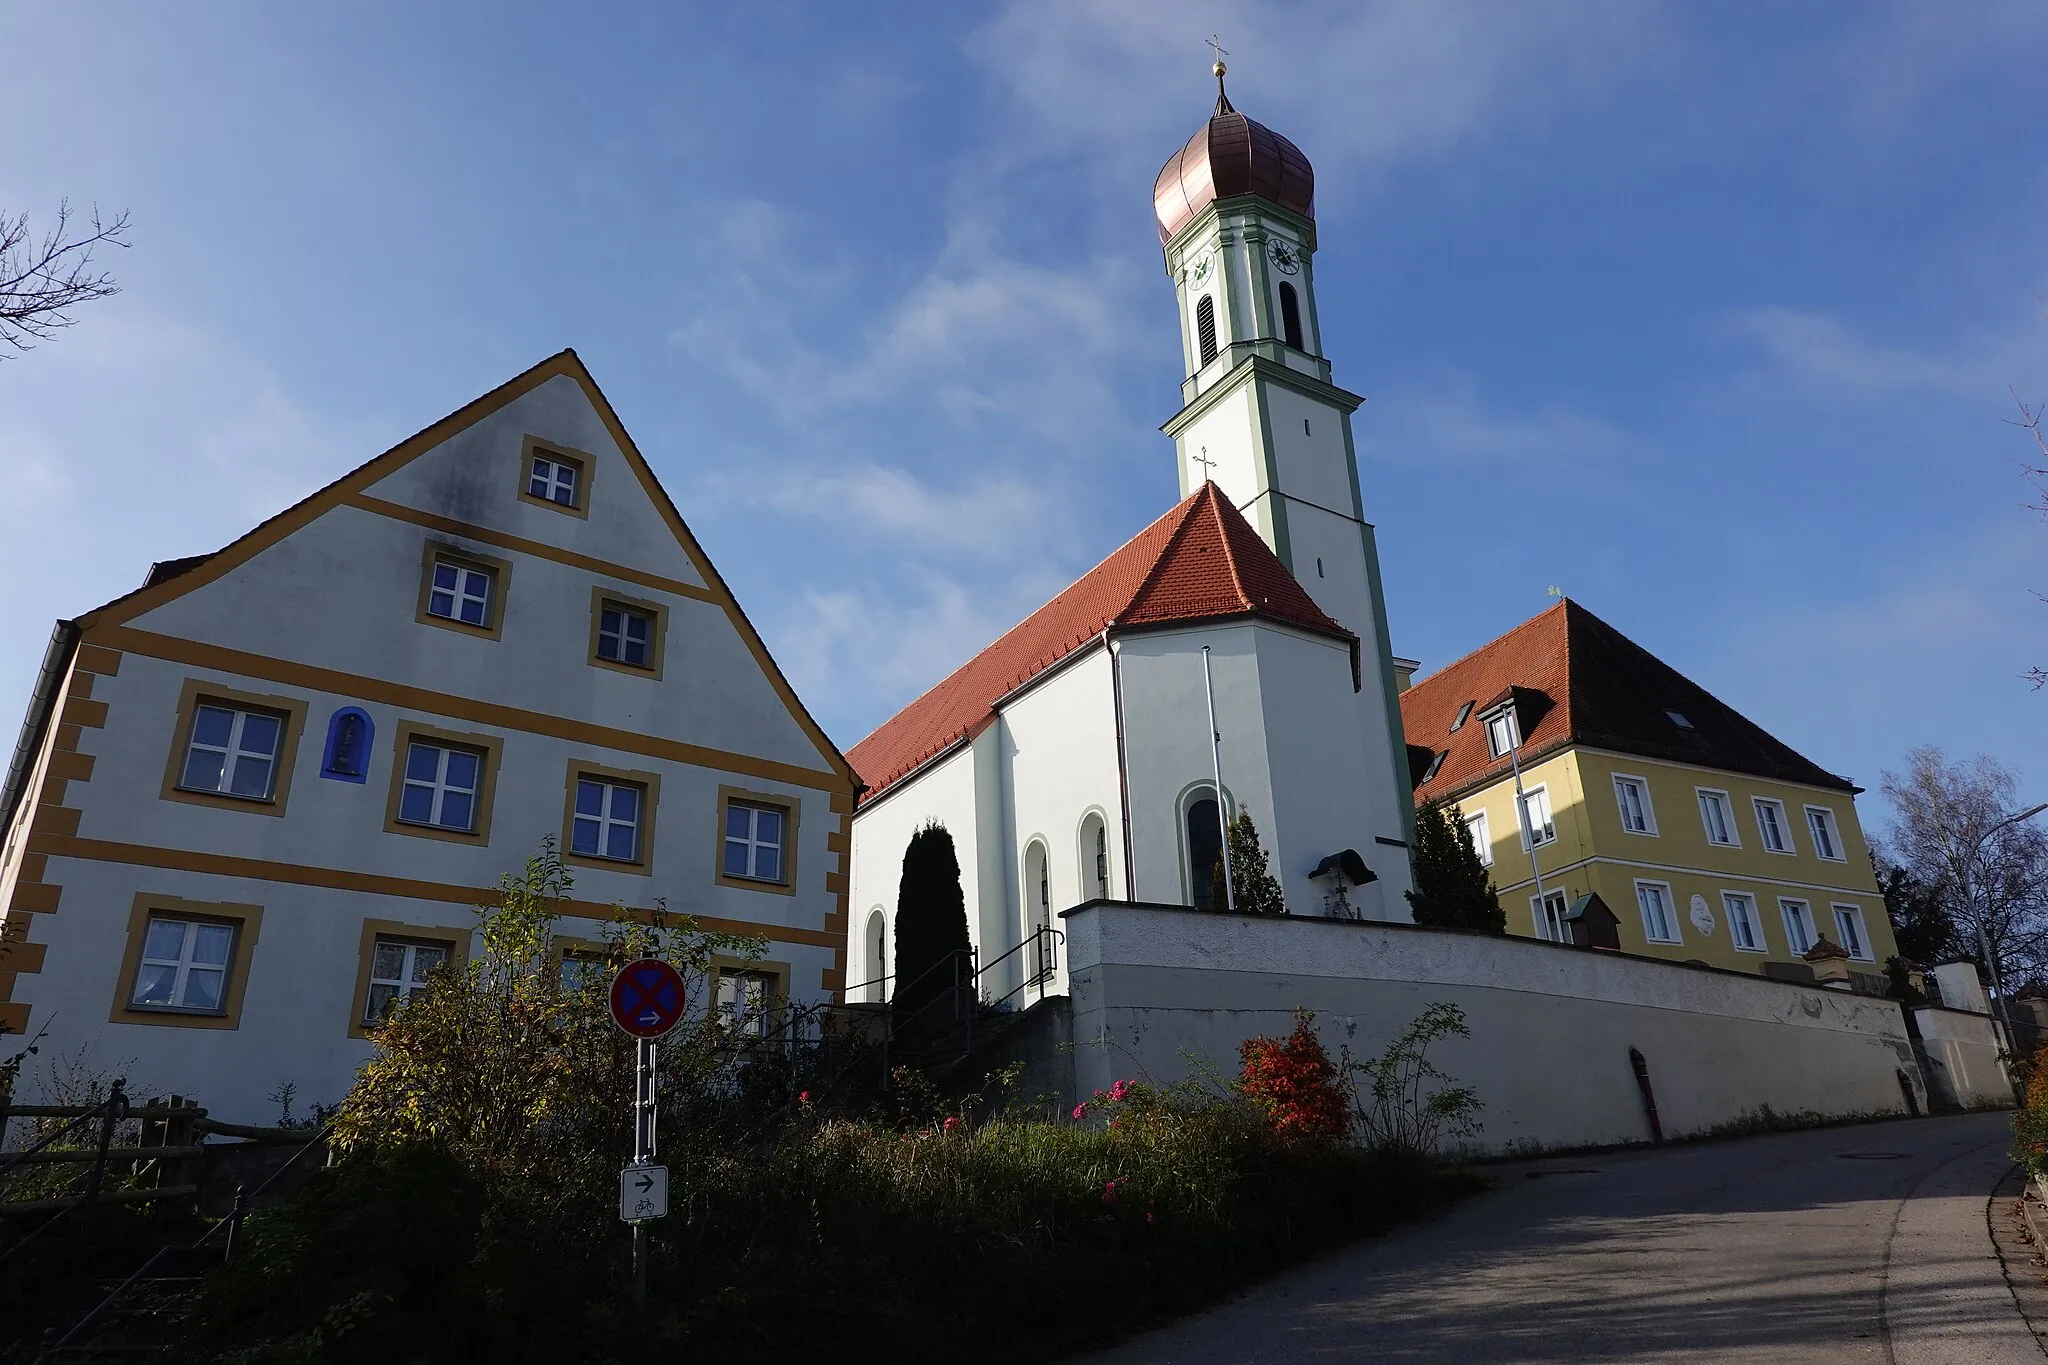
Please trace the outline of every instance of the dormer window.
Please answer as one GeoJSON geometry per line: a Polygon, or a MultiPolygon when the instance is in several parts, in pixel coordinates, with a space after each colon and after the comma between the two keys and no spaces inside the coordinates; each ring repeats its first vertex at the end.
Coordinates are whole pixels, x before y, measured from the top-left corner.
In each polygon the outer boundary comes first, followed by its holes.
{"type": "Polygon", "coordinates": [[[1419,785],[1426,785],[1435,778],[1448,755],[1448,750],[1436,752],[1431,759],[1420,780],[1419,785]]]}
{"type": "Polygon", "coordinates": [[[1506,706],[1484,718],[1490,757],[1497,758],[1504,756],[1520,746],[1521,740],[1516,714],[1513,706],[1506,706]]]}
{"type": "Polygon", "coordinates": [[[1477,701],[1467,700],[1460,709],[1449,729],[1449,733],[1456,733],[1462,728],[1470,717],[1477,701]]]}

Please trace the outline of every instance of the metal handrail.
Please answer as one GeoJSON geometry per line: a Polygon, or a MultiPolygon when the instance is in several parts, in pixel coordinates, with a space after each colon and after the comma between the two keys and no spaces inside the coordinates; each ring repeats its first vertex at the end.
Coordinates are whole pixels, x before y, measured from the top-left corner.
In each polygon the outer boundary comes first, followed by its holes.
{"type": "Polygon", "coordinates": [[[1040,925],[1028,936],[982,969],[982,975],[991,971],[1005,960],[1031,946],[1039,946],[1043,955],[1037,971],[1027,974],[1014,988],[988,1003],[999,1008],[1020,992],[1054,978],[1057,974],[1058,951],[1064,940],[1064,933],[1047,925],[1040,925]]]}
{"type": "Polygon", "coordinates": [[[0,1160],[0,1177],[6,1176],[17,1167],[27,1163],[29,1157],[66,1137],[88,1120],[99,1116],[106,1102],[100,1104],[80,1114],[47,1137],[29,1147],[8,1155],[5,1160],[0,1160]]]}
{"type": "Polygon", "coordinates": [[[110,1085],[108,1097],[93,1109],[101,1121],[96,1151],[86,1193],[75,1198],[34,1229],[0,1252],[0,1266],[4,1264],[43,1234],[77,1209],[98,1206],[106,1169],[107,1154],[115,1127],[128,1115],[129,1106],[125,1091],[125,1078],[116,1078],[110,1085]]]}

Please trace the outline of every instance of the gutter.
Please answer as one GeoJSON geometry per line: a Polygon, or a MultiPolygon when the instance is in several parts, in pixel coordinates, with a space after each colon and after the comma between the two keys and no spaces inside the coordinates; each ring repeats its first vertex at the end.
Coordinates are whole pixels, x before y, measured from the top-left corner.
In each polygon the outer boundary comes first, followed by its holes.
{"type": "Polygon", "coordinates": [[[48,729],[57,697],[60,693],[82,633],[75,621],[59,619],[55,624],[28,706],[0,800],[5,812],[0,821],[0,828],[11,827],[48,729]]]}
{"type": "Polygon", "coordinates": [[[1135,901],[1134,870],[1132,863],[1132,824],[1126,753],[1125,731],[1120,672],[1120,658],[1106,626],[1102,635],[1102,644],[1110,659],[1121,816],[1124,881],[1127,901],[1135,901]]]}

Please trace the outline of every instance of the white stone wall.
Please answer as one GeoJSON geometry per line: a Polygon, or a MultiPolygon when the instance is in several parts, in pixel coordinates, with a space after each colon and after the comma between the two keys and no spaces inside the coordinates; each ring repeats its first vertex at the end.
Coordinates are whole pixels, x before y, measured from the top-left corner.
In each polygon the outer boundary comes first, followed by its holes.
{"type": "Polygon", "coordinates": [[[1526,941],[1393,926],[1300,919],[1268,920],[1131,906],[1096,906],[1068,915],[1076,1092],[1086,1094],[1122,1076],[1171,1081],[1188,1074],[1185,1050],[1234,1075],[1240,1042],[1253,1035],[1286,1033],[1296,1007],[1313,1008],[1326,1047],[1371,1056],[1432,1003],[1445,1000],[1461,1007],[1474,1036],[1441,1043],[1430,1059],[1485,1102],[1477,1150],[1497,1152],[1647,1141],[1650,1131],[1628,1057],[1632,1046],[1645,1056],[1666,1136],[1687,1136],[1745,1120],[1767,1105],[1778,1114],[1862,1115],[1906,1112],[1899,1072],[1925,1092],[1898,1005],[1852,994],[1526,941]]]}
{"type": "Polygon", "coordinates": [[[1930,1088],[1948,1103],[1966,1108],[2007,1107],[2014,1103],[2014,1091],[2002,1060],[1998,1026],[1988,1013],[1929,1006],[1913,1011],[1922,1041],[1930,1088]]]}

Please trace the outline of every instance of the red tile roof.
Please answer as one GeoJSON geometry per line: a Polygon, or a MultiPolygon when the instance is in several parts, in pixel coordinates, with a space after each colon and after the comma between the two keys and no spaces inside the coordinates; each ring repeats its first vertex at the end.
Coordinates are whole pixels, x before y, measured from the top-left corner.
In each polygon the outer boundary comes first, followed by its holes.
{"type": "Polygon", "coordinates": [[[1445,755],[1432,780],[1416,787],[1416,799],[1459,797],[1512,771],[1508,757],[1491,758],[1479,715],[1514,688],[1523,692],[1518,709],[1525,719],[1522,762],[1573,744],[1816,786],[1855,791],[1855,784],[1812,763],[1576,603],[1567,599],[1421,681],[1400,696],[1404,729],[1418,778],[1437,753],[1445,755]],[[1452,734],[1451,725],[1467,701],[1476,703],[1465,725],[1452,734]],[[1684,716],[1690,726],[1676,724],[1671,712],[1684,716]]]}
{"type": "Polygon", "coordinates": [[[1007,694],[1101,636],[1102,631],[1245,616],[1272,619],[1347,641],[1356,651],[1356,638],[1321,611],[1254,529],[1212,482],[1206,484],[854,747],[846,755],[867,786],[867,801],[956,743],[982,732],[1007,694]]]}

